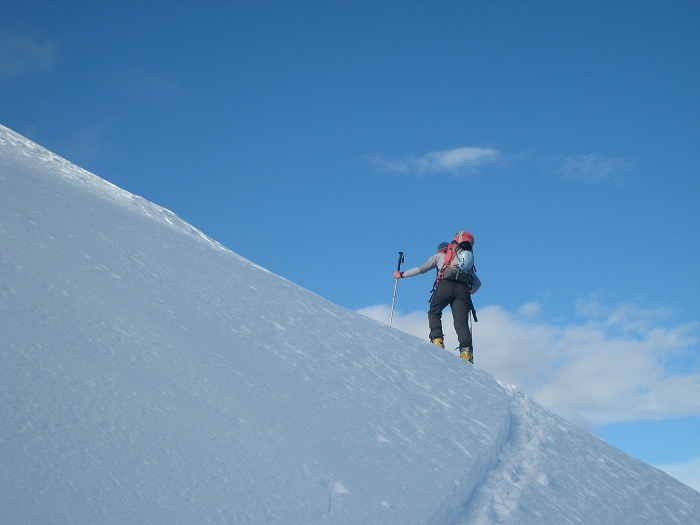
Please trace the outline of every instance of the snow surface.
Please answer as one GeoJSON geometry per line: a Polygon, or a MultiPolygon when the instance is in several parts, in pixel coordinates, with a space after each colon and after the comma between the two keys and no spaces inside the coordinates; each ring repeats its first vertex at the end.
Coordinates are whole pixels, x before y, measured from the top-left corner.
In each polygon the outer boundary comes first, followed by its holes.
{"type": "Polygon", "coordinates": [[[222,523],[435,524],[700,523],[700,494],[660,471],[617,450],[446,351],[336,305],[236,255],[163,208],[115,187],[0,125],[0,524],[60,523],[179,524],[222,523]]]}

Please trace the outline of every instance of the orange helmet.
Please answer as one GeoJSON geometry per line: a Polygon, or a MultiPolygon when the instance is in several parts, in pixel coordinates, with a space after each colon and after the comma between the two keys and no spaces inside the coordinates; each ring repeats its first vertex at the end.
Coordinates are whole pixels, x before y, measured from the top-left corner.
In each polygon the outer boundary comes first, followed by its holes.
{"type": "Polygon", "coordinates": [[[460,231],[455,235],[454,240],[457,244],[461,244],[463,242],[469,242],[473,247],[474,245],[474,237],[470,232],[464,231],[460,231]]]}

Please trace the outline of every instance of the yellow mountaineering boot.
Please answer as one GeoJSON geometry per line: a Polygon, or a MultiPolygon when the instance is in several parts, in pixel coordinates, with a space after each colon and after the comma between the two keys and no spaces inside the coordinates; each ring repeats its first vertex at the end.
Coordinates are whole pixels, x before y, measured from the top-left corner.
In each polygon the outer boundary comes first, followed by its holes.
{"type": "Polygon", "coordinates": [[[466,347],[461,347],[459,348],[460,352],[460,358],[464,359],[469,362],[473,364],[473,352],[471,347],[465,346],[466,347]]]}
{"type": "Polygon", "coordinates": [[[435,338],[431,339],[431,343],[436,345],[444,349],[445,348],[442,336],[437,338],[435,338]]]}

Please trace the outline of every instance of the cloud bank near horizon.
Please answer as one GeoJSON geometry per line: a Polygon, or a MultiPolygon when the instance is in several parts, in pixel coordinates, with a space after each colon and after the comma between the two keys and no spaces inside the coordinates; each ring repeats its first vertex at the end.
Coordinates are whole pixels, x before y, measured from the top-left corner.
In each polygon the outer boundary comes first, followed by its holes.
{"type": "MultiPolygon", "coordinates": [[[[538,319],[540,307],[536,302],[524,304],[515,314],[497,306],[482,307],[479,311],[479,322],[474,326],[475,364],[498,379],[514,385],[563,417],[589,428],[602,424],[628,421],[662,419],[700,414],[700,373],[678,373],[673,370],[674,360],[688,359],[690,347],[697,343],[697,324],[684,324],[667,327],[658,322],[669,314],[662,310],[645,309],[629,304],[607,307],[592,299],[578,302],[577,309],[581,322],[558,326],[538,319]]],[[[427,340],[427,316],[423,311],[404,314],[395,311],[393,327],[427,340]]],[[[377,305],[358,310],[364,315],[388,325],[390,310],[388,305],[377,305]]],[[[447,308],[443,314],[446,348],[451,349],[458,347],[450,312],[447,308]]]]}

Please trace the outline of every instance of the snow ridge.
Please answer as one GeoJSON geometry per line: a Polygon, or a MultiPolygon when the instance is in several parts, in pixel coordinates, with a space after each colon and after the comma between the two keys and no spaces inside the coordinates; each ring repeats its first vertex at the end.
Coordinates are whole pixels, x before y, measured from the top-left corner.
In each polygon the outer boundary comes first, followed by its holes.
{"type": "Polygon", "coordinates": [[[124,207],[164,224],[169,225],[182,232],[201,239],[215,249],[223,251],[230,251],[225,247],[185,221],[169,210],[131,193],[74,164],[0,124],[0,159],[6,167],[28,166],[32,166],[32,174],[53,174],[73,182],[83,190],[110,200],[124,207]]]}
{"type": "Polygon", "coordinates": [[[113,523],[183,525],[194,523],[269,523],[485,525],[496,524],[700,524],[700,494],[559,418],[530,399],[444,350],[334,304],[234,254],[164,209],[110,184],[0,126],[0,523],[113,523]]]}
{"type": "Polygon", "coordinates": [[[221,250],[159,219],[157,206],[134,207],[132,197],[6,130],[0,129],[0,486],[0,523],[113,523],[148,524],[235,523],[420,524],[437,513],[462,505],[508,434],[508,398],[494,379],[441,349],[334,304],[230,252],[221,250]]]}

